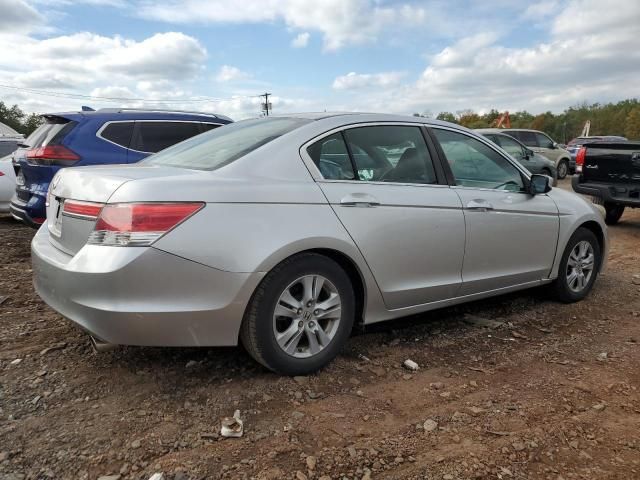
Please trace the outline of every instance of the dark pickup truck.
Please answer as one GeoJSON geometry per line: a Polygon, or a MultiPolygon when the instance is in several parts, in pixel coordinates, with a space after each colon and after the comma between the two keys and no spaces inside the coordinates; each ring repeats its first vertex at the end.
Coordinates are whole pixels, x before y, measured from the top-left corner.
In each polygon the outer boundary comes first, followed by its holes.
{"type": "Polygon", "coordinates": [[[572,187],[576,192],[594,197],[594,201],[603,205],[606,212],[605,222],[609,225],[616,224],[623,214],[625,207],[640,208],[640,142],[599,142],[584,144],[576,156],[576,174],[572,178],[572,187]]]}

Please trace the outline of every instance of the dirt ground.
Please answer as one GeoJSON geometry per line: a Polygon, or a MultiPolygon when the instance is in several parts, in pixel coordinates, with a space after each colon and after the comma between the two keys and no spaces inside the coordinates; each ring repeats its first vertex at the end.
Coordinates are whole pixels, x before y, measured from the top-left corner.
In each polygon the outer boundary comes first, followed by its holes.
{"type": "Polygon", "coordinates": [[[93,353],[86,336],[41,302],[32,288],[28,245],[34,231],[0,216],[0,297],[9,296],[0,306],[0,479],[130,479],[148,479],[154,472],[163,472],[165,480],[176,479],[445,479],[640,479],[640,284],[640,221],[640,211],[630,211],[609,231],[611,243],[608,268],[586,301],[568,306],[548,300],[544,290],[532,290],[383,324],[354,334],[345,352],[324,371],[306,378],[281,378],[257,366],[240,348],[170,349],[129,347],[99,354],[93,353]],[[239,409],[246,428],[243,438],[219,439],[220,419],[239,409]],[[412,374],[401,366],[407,358],[419,363],[421,369],[412,374]],[[500,322],[486,327],[486,319],[500,322]]]}

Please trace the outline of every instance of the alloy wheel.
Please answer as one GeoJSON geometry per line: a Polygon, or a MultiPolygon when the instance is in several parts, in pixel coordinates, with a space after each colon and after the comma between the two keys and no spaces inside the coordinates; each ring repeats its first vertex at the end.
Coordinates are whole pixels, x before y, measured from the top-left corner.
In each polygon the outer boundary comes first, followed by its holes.
{"type": "Polygon", "coordinates": [[[583,240],[576,244],[572,250],[568,258],[566,276],[567,284],[570,290],[576,293],[580,293],[588,285],[594,270],[595,264],[595,257],[593,247],[588,241],[583,240]]]}
{"type": "Polygon", "coordinates": [[[336,334],[341,318],[341,298],[335,286],[326,278],[320,275],[306,275],[297,279],[286,287],[279,297],[273,315],[273,331],[277,343],[284,352],[296,358],[306,358],[316,355],[329,345],[336,334]]]}

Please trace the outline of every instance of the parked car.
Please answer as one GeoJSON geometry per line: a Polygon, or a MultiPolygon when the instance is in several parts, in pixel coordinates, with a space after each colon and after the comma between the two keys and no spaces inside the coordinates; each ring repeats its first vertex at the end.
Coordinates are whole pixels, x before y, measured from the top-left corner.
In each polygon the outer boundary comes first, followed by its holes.
{"type": "Polygon", "coordinates": [[[17,180],[17,188],[10,207],[13,216],[31,226],[37,227],[45,221],[45,199],[49,184],[56,172],[62,168],[93,165],[135,163],[151,154],[196,135],[231,122],[227,116],[201,113],[127,109],[103,109],[96,111],[86,111],[43,115],[44,123],[24,141],[25,146],[14,152],[14,164],[17,180]]]}
{"type": "Polygon", "coordinates": [[[508,153],[530,172],[550,176],[553,180],[553,185],[557,184],[557,172],[555,163],[542,155],[535,152],[524,145],[509,135],[490,129],[477,129],[475,131],[492,141],[508,153]]]}
{"type": "Polygon", "coordinates": [[[254,358],[269,369],[288,375],[306,374],[324,366],[340,352],[356,322],[368,324],[548,283],[562,302],[580,301],[589,293],[606,258],[607,234],[603,218],[594,205],[571,192],[551,188],[549,176],[531,174],[491,141],[463,127],[424,118],[374,114],[332,114],[325,113],[269,117],[238,122],[185,141],[132,166],[109,166],[60,170],[51,184],[47,220],[31,242],[35,290],[48,304],[91,334],[99,348],[115,344],[170,346],[233,346],[240,340],[254,358]]]}
{"type": "Polygon", "coordinates": [[[578,137],[570,141],[567,145],[566,149],[570,154],[570,171],[575,173],[575,162],[577,154],[583,144],[587,143],[602,142],[614,142],[627,141],[627,138],[619,136],[592,136],[590,137],[578,137]]]}
{"type": "Polygon", "coordinates": [[[24,136],[16,131],[12,128],[5,124],[0,122],[0,158],[4,157],[10,154],[15,151],[20,143],[24,141],[24,136]]]}
{"type": "Polygon", "coordinates": [[[540,131],[528,129],[499,129],[500,132],[510,135],[537,153],[541,154],[554,162],[556,166],[558,179],[564,179],[570,172],[570,155],[568,151],[563,148],[545,133],[540,131]]]}
{"type": "Polygon", "coordinates": [[[6,156],[0,159],[0,213],[9,212],[9,208],[10,200],[13,195],[15,190],[16,180],[11,159],[11,156],[6,156]]]}
{"type": "Polygon", "coordinates": [[[635,208],[640,207],[640,142],[610,142],[598,141],[583,144],[576,157],[576,174],[572,179],[572,187],[576,192],[593,197],[595,202],[603,205],[606,213],[605,220],[608,225],[614,225],[620,220],[626,207],[635,208]]]}

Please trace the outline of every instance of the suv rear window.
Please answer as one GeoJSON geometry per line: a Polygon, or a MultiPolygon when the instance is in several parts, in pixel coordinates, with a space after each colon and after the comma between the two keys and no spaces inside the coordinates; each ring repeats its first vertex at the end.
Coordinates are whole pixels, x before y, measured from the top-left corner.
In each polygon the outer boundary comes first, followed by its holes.
{"type": "Polygon", "coordinates": [[[77,122],[60,117],[45,117],[45,123],[38,127],[23,143],[30,148],[37,148],[49,145],[56,145],[60,144],[66,135],[76,126],[77,122]]]}
{"type": "Polygon", "coordinates": [[[248,120],[232,123],[201,135],[169,148],[158,154],[149,157],[142,163],[200,170],[216,170],[234,161],[285,134],[312,121],[307,119],[281,117],[277,118],[270,117],[248,120]]]}
{"type": "Polygon", "coordinates": [[[155,153],[175,144],[185,140],[201,133],[200,124],[195,122],[155,121],[136,121],[133,137],[130,148],[137,151],[155,153]]]}

